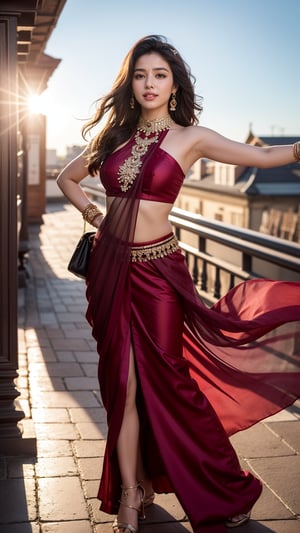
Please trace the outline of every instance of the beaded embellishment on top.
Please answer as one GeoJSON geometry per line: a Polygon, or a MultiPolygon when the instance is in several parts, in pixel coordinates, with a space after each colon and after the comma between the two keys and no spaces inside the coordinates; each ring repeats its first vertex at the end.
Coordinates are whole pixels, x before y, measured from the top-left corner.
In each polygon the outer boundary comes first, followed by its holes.
{"type": "Polygon", "coordinates": [[[158,134],[156,134],[152,137],[147,137],[143,138],[139,136],[139,131],[136,132],[135,139],[135,143],[132,148],[131,154],[120,167],[118,171],[118,181],[120,185],[122,192],[128,191],[134,182],[138,174],[140,168],[142,164],[142,158],[148,150],[149,145],[158,141],[158,134]]]}
{"type": "Polygon", "coordinates": [[[128,191],[134,182],[139,172],[139,170],[142,164],[142,158],[146,153],[150,145],[158,141],[160,132],[170,129],[175,123],[168,114],[167,116],[160,119],[150,120],[146,120],[141,117],[138,124],[135,136],[135,142],[132,148],[130,155],[119,168],[118,173],[118,180],[122,192],[128,191]],[[142,138],[141,133],[145,134],[142,138]]]}

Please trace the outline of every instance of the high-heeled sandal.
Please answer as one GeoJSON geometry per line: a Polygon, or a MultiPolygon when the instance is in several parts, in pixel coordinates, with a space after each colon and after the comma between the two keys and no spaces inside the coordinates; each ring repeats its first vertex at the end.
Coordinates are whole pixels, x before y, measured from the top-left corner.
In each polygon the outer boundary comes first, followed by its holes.
{"type": "MultiPolygon", "coordinates": [[[[138,514],[138,518],[145,519],[144,505],[145,495],[145,490],[143,486],[139,484],[127,487],[122,487],[122,494],[120,502],[120,506],[122,505],[127,508],[135,510],[138,514]],[[138,507],[125,503],[123,498],[128,496],[128,490],[135,490],[140,490],[141,495],[140,506],[138,507]]],[[[119,529],[128,530],[132,533],[138,533],[138,528],[129,523],[121,522],[118,521],[118,517],[116,517],[113,523],[112,528],[115,533],[119,529]]]]}
{"type": "Polygon", "coordinates": [[[233,528],[238,527],[242,525],[248,521],[250,519],[251,511],[250,512],[243,514],[237,515],[237,517],[233,517],[226,520],[225,526],[228,528],[233,528]],[[234,519],[238,517],[240,517],[240,518],[236,520],[234,519]]]}
{"type": "Polygon", "coordinates": [[[146,496],[145,495],[144,502],[144,508],[148,508],[149,507],[154,503],[155,495],[154,490],[153,492],[146,496]]]}
{"type": "Polygon", "coordinates": [[[143,479],[142,479],[137,483],[140,485],[144,488],[145,493],[144,502],[144,508],[147,508],[151,506],[154,502],[155,497],[155,493],[152,489],[152,492],[147,495],[146,494],[146,490],[143,485],[143,479]]]}

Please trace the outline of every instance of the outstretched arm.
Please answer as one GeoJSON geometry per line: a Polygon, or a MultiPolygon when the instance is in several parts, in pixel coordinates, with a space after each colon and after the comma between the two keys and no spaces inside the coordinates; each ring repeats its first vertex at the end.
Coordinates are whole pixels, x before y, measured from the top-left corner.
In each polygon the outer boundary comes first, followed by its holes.
{"type": "Polygon", "coordinates": [[[230,140],[214,131],[203,127],[194,127],[195,143],[195,150],[198,156],[197,158],[204,157],[220,162],[250,167],[251,166],[262,168],[268,168],[286,165],[297,160],[300,162],[300,141],[294,145],[283,145],[262,147],[254,146],[230,140]]]}

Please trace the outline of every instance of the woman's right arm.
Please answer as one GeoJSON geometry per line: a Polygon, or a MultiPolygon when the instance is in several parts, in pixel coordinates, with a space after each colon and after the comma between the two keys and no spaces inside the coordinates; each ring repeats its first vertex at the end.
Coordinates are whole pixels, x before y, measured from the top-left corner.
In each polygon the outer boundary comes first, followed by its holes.
{"type": "Polygon", "coordinates": [[[104,215],[94,205],[95,210],[90,214],[92,218],[91,220],[83,212],[92,205],[90,200],[80,185],[80,183],[84,178],[88,176],[87,164],[85,154],[86,150],[74,159],[62,170],[57,179],[57,184],[69,201],[82,213],[83,213],[84,219],[97,228],[99,227],[104,217],[104,215]]]}
{"type": "Polygon", "coordinates": [[[57,179],[57,184],[63,193],[76,208],[82,212],[90,202],[90,201],[80,185],[80,183],[84,178],[88,176],[87,163],[85,155],[86,151],[85,149],[80,155],[75,158],[62,170],[57,179]]]}

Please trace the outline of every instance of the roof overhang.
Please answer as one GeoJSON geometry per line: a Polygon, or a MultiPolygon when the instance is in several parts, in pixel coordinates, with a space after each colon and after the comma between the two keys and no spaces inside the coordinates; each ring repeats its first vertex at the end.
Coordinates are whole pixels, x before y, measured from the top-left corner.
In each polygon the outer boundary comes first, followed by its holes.
{"type": "Polygon", "coordinates": [[[33,92],[41,93],[47,86],[47,82],[50,77],[60,62],[60,60],[45,54],[44,50],[52,32],[56,25],[59,17],[67,0],[2,0],[0,9],[1,13],[5,13],[17,16],[17,58],[21,75],[25,77],[30,88],[33,92]]]}

